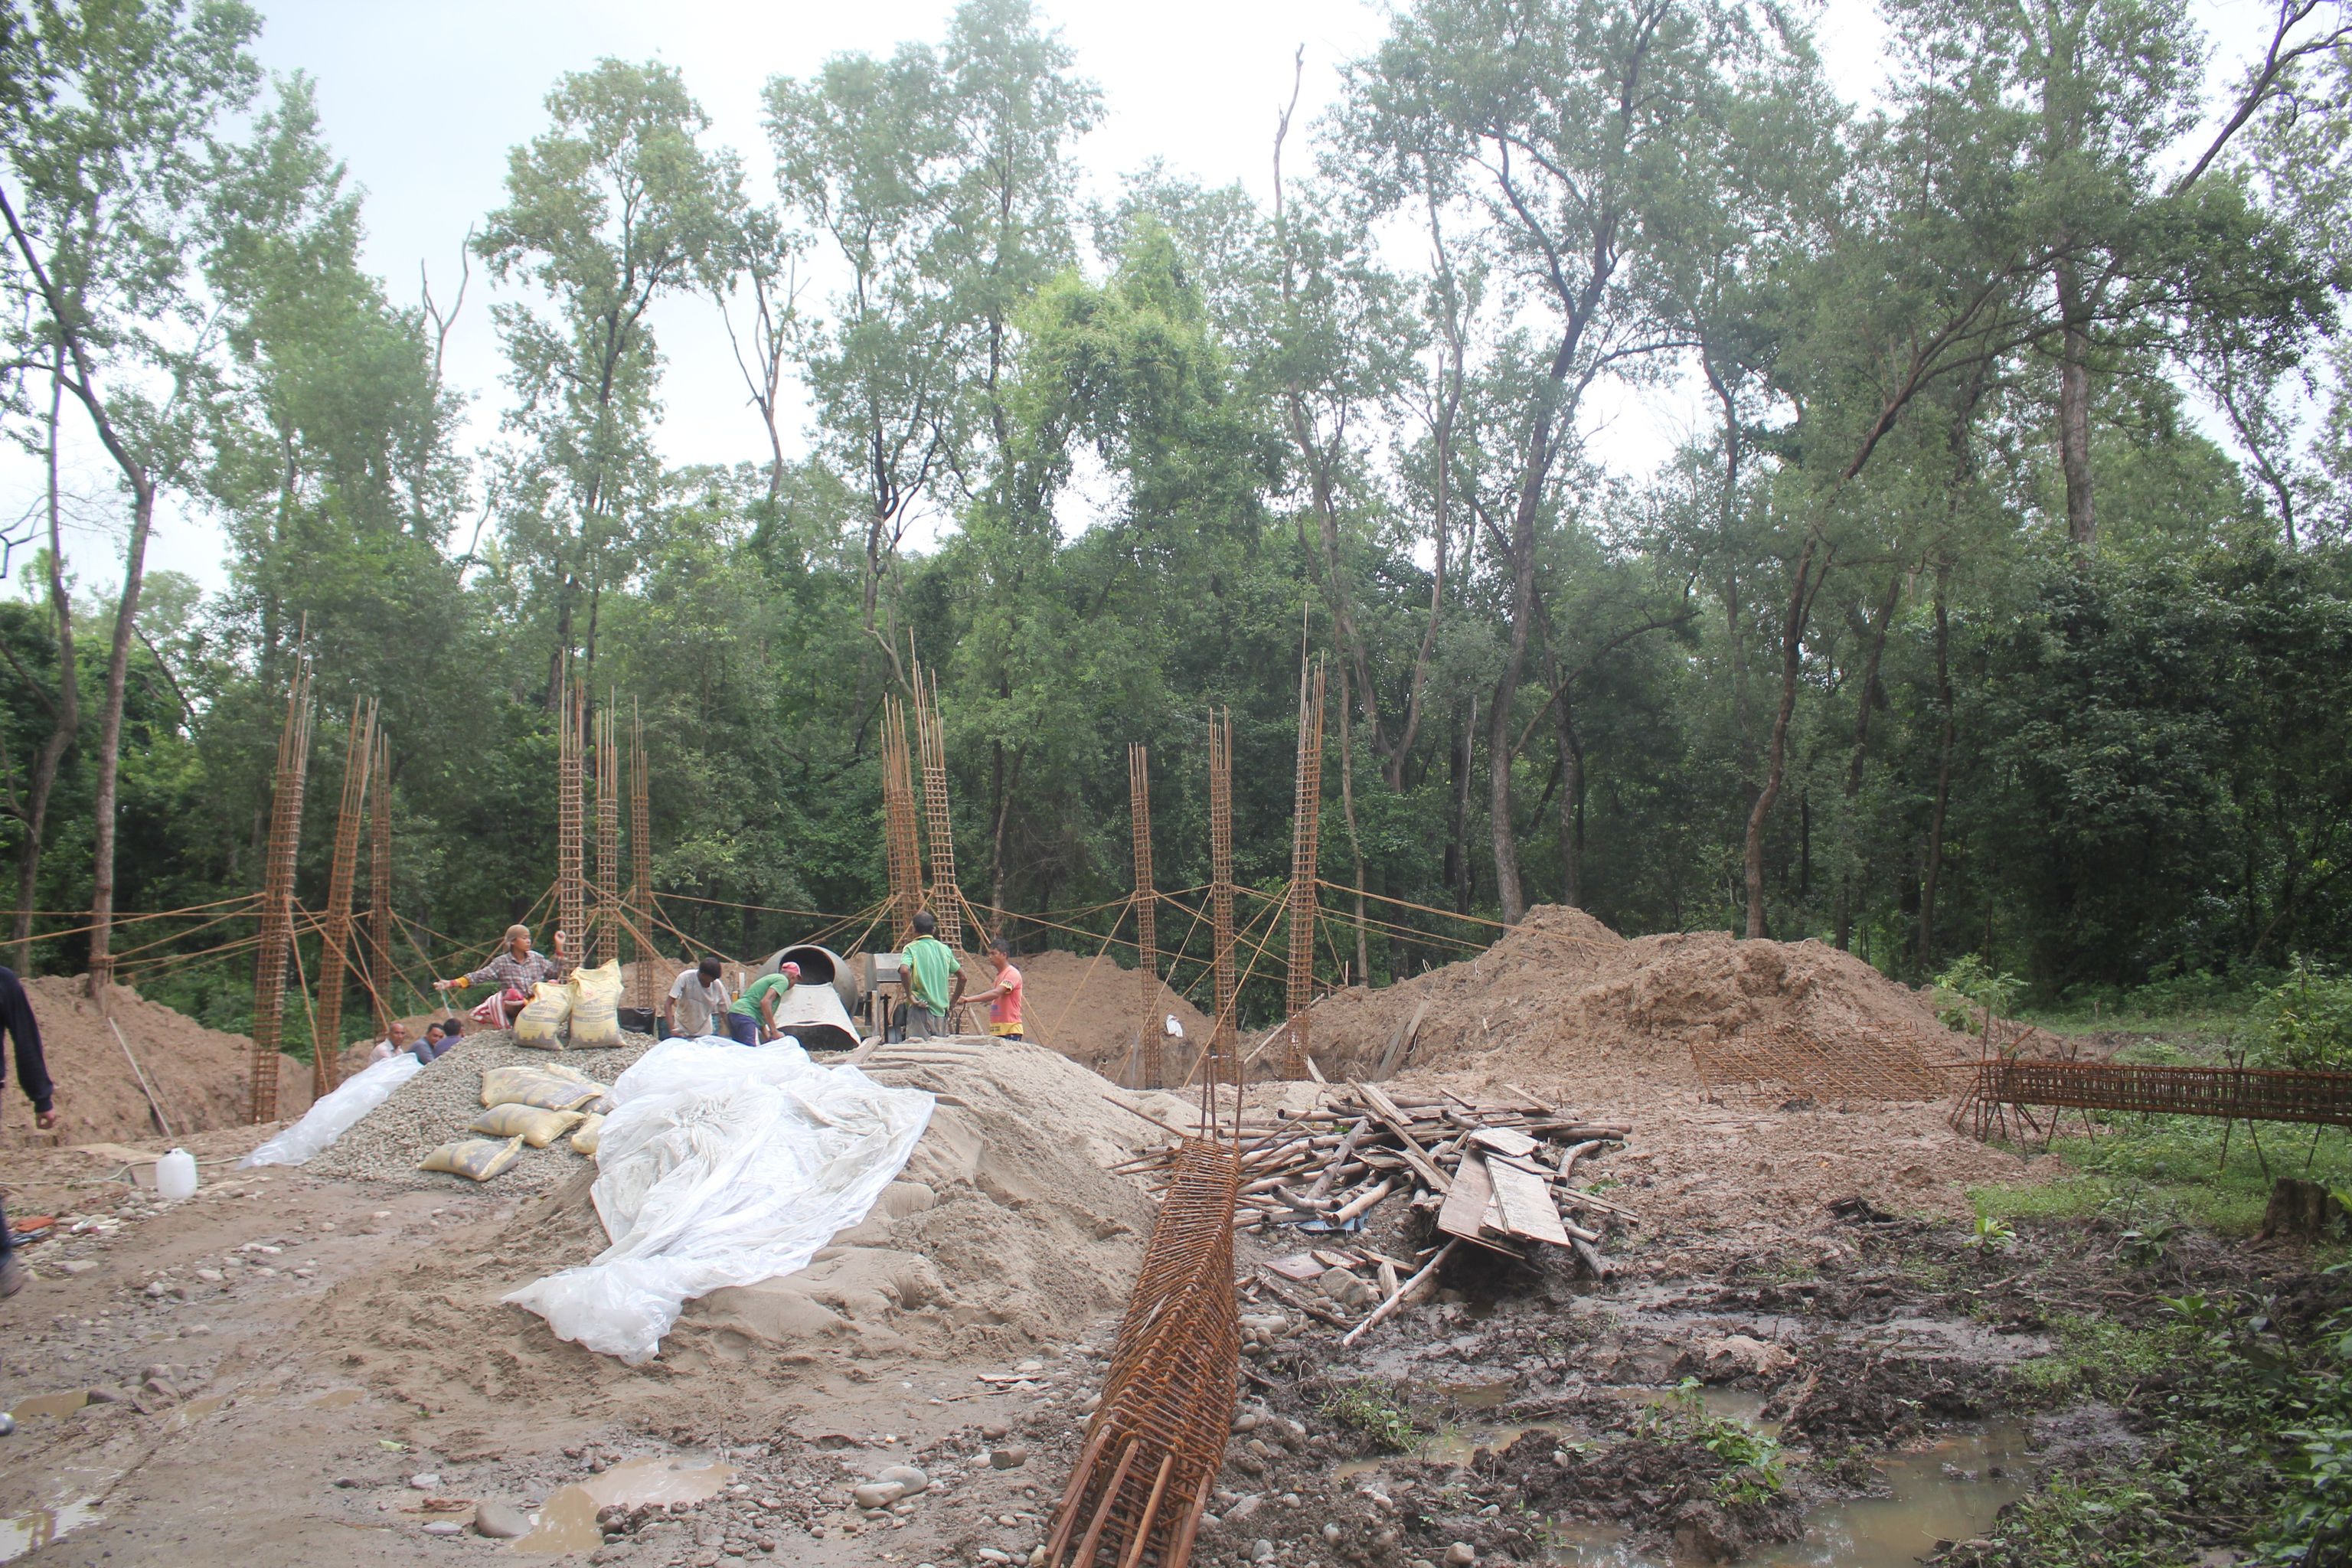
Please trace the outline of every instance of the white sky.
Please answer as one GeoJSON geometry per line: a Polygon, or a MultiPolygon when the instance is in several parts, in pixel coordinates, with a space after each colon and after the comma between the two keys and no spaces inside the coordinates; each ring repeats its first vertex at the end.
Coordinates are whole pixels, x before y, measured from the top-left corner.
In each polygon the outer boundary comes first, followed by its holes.
{"type": "MultiPolygon", "coordinates": [[[[314,77],[325,136],[365,194],[366,258],[397,300],[415,300],[420,261],[431,268],[437,298],[449,299],[467,228],[500,203],[508,150],[546,129],[543,96],[557,77],[610,55],[676,64],[714,121],[712,137],[741,153],[752,190],[768,194],[772,163],[759,120],[758,92],[772,75],[805,76],[842,50],[886,52],[904,39],[940,39],[953,0],[874,0],[850,6],[750,5],[735,0],[415,0],[400,7],[331,0],[260,0],[267,22],[257,52],[267,68],[314,77]]],[[[1307,46],[1303,119],[1312,119],[1335,95],[1339,62],[1370,50],[1385,31],[1386,8],[1357,0],[1202,0],[1171,13],[1109,0],[1040,0],[1104,95],[1105,120],[1079,148],[1093,195],[1154,157],[1207,184],[1240,181],[1265,200],[1275,114],[1289,92],[1293,51],[1307,46]]],[[[676,299],[656,310],[655,328],[667,360],[660,447],[674,463],[758,458],[765,446],[711,304],[676,299]]],[[[478,268],[449,350],[449,381],[473,396],[472,445],[489,439],[506,398],[487,279],[478,268]]],[[[68,552],[90,595],[119,572],[121,531],[108,469],[87,442],[70,453],[68,485],[86,498],[68,552]]],[[[1879,80],[1880,23],[1865,0],[1829,0],[1820,37],[1833,83],[1851,97],[1866,99],[1879,80]]],[[[166,505],[151,545],[151,566],[186,572],[211,588],[226,582],[225,545],[215,526],[178,505],[166,505]]],[[[1611,448],[1621,467],[1646,468],[1689,422],[1671,401],[1614,411],[1611,448]]],[[[2222,55],[2242,58],[2267,26],[2263,0],[2210,0],[2198,7],[2222,55]]],[[[39,469],[12,451],[0,454],[0,523],[23,515],[39,497],[39,469]]]]}

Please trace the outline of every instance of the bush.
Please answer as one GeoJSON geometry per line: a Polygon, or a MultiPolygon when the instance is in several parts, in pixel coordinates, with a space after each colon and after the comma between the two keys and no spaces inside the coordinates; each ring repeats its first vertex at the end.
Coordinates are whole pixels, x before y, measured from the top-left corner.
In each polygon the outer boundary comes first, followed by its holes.
{"type": "Polygon", "coordinates": [[[2284,982],[2263,994],[2251,1014],[2248,1060],[2261,1066],[2311,1070],[2352,1070],[2352,979],[2331,973],[2326,967],[2297,954],[2284,982]]]}

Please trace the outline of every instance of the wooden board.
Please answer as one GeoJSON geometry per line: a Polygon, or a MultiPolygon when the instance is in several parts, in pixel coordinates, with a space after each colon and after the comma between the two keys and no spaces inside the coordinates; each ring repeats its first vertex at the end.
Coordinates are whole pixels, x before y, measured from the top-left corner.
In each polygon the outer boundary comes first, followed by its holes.
{"type": "Polygon", "coordinates": [[[1471,1132],[1469,1142],[1481,1148],[1514,1157],[1524,1157],[1532,1153],[1538,1146],[1538,1141],[1525,1132],[1515,1129],[1485,1126],[1471,1132]]]}
{"type": "Polygon", "coordinates": [[[1500,1212],[1495,1205],[1493,1186],[1485,1160],[1475,1153],[1465,1156],[1437,1218],[1440,1230],[1464,1239],[1484,1243],[1486,1231],[1490,1224],[1500,1230],[1500,1212]]]}
{"type": "Polygon", "coordinates": [[[1570,1239],[1551,1200],[1549,1185],[1543,1178],[1506,1161],[1483,1162],[1502,1219],[1498,1228],[1517,1237],[1566,1247],[1570,1239]]]}

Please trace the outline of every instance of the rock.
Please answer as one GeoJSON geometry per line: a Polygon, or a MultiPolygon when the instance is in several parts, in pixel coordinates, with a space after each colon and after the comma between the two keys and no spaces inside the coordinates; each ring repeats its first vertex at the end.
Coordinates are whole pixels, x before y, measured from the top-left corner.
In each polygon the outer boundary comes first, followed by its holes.
{"type": "Polygon", "coordinates": [[[1444,1560],[1448,1568],[1466,1568],[1476,1561],[1475,1548],[1468,1542],[1456,1542],[1450,1544],[1446,1551],[1444,1560]]]}
{"type": "Polygon", "coordinates": [[[80,1277],[96,1271],[100,1266],[97,1261],[87,1259],[72,1259],[59,1262],[51,1266],[58,1272],[70,1277],[80,1277]]]}
{"type": "Polygon", "coordinates": [[[118,1385],[101,1385],[89,1388],[86,1394],[88,1403],[94,1405],[128,1404],[134,1398],[131,1392],[118,1385]]]}
{"type": "Polygon", "coordinates": [[[462,1533],[463,1527],[455,1521],[443,1520],[426,1523],[422,1527],[425,1533],[438,1536],[455,1536],[462,1533]]]}
{"type": "Polygon", "coordinates": [[[346,1476],[337,1479],[333,1484],[337,1489],[356,1489],[363,1487],[369,1484],[360,1478],[346,1476]]]}
{"type": "Polygon", "coordinates": [[[1336,1544],[1341,1538],[1343,1532],[1339,1523],[1327,1521],[1322,1528],[1321,1534],[1327,1544],[1336,1544]]]}
{"type": "Polygon", "coordinates": [[[987,1440],[992,1441],[1003,1439],[1010,1436],[1010,1426],[1001,1422],[992,1422],[983,1425],[981,1429],[982,1437],[987,1440]]]}
{"type": "Polygon", "coordinates": [[[852,1489],[852,1500],[858,1508],[869,1510],[886,1509],[904,1495],[904,1489],[896,1482],[881,1482],[877,1481],[860,1485],[852,1489]]]}
{"type": "Polygon", "coordinates": [[[159,1300],[166,1296],[168,1288],[161,1279],[150,1282],[144,1289],[144,1294],[151,1299],[159,1300]]]}
{"type": "Polygon", "coordinates": [[[195,1278],[205,1283],[217,1285],[225,1281],[226,1277],[222,1270],[207,1268],[199,1268],[194,1272],[195,1278]]]}
{"type": "Polygon", "coordinates": [[[1736,1334],[1701,1339],[1697,1348],[1708,1365],[1718,1369],[1727,1366],[1743,1373],[1769,1377],[1796,1365],[1796,1356],[1778,1342],[1761,1342],[1748,1335],[1736,1334]]]}
{"type": "Polygon", "coordinates": [[[1255,1563],[1273,1563],[1276,1556],[1276,1550],[1274,1543],[1268,1539],[1260,1538],[1253,1543],[1251,1561],[1255,1563]]]}
{"type": "Polygon", "coordinates": [[[921,1494],[929,1489],[929,1481],[926,1473],[919,1468],[909,1465],[895,1465],[884,1468],[876,1475],[876,1481],[897,1484],[902,1488],[902,1496],[910,1498],[921,1494]]]}
{"type": "Polygon", "coordinates": [[[150,1376],[142,1385],[143,1390],[163,1400],[175,1401],[183,1396],[174,1384],[161,1377],[150,1376]]]}
{"type": "Polygon", "coordinates": [[[1017,1364],[1013,1370],[1017,1374],[1033,1374],[1045,1370],[1045,1362],[1033,1359],[1024,1361],[1017,1364]]]}
{"type": "Polygon", "coordinates": [[[413,1475],[409,1478],[408,1484],[411,1489],[422,1491],[432,1491],[441,1485],[442,1479],[437,1472],[424,1472],[413,1475]]]}
{"type": "Polygon", "coordinates": [[[475,1529],[484,1536],[498,1540],[514,1540],[528,1534],[532,1527],[528,1515],[512,1506],[500,1501],[485,1500],[477,1506],[474,1521],[475,1529]]]}
{"type": "Polygon", "coordinates": [[[1007,1445],[992,1449],[989,1458],[992,1468],[1001,1470],[1015,1469],[1025,1465],[1028,1456],[1025,1447],[1018,1445],[1007,1445]]]}
{"type": "Polygon", "coordinates": [[[1015,1561],[1012,1554],[995,1548],[980,1548],[975,1554],[980,1562],[993,1564],[1008,1564],[1015,1561]]]}

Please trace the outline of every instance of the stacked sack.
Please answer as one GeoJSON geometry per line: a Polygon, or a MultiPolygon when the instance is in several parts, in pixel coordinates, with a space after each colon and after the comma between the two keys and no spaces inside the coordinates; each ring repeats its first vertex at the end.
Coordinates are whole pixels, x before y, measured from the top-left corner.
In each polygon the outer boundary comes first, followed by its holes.
{"type": "Polygon", "coordinates": [[[541,982],[516,1019],[513,1032],[516,1044],[537,1049],[607,1048],[622,1044],[617,1007],[624,985],[620,963],[616,959],[594,968],[579,968],[563,983],[541,982]]]}
{"type": "MultiPolygon", "coordinates": [[[[605,1112],[612,1109],[606,1087],[562,1063],[493,1068],[484,1071],[481,1099],[485,1110],[469,1124],[467,1131],[488,1135],[456,1141],[436,1149],[418,1168],[484,1182],[511,1166],[524,1146],[544,1148],[564,1136],[576,1152],[593,1156],[605,1112]]],[[[613,973],[617,994],[617,965],[606,965],[613,973]]]]}

